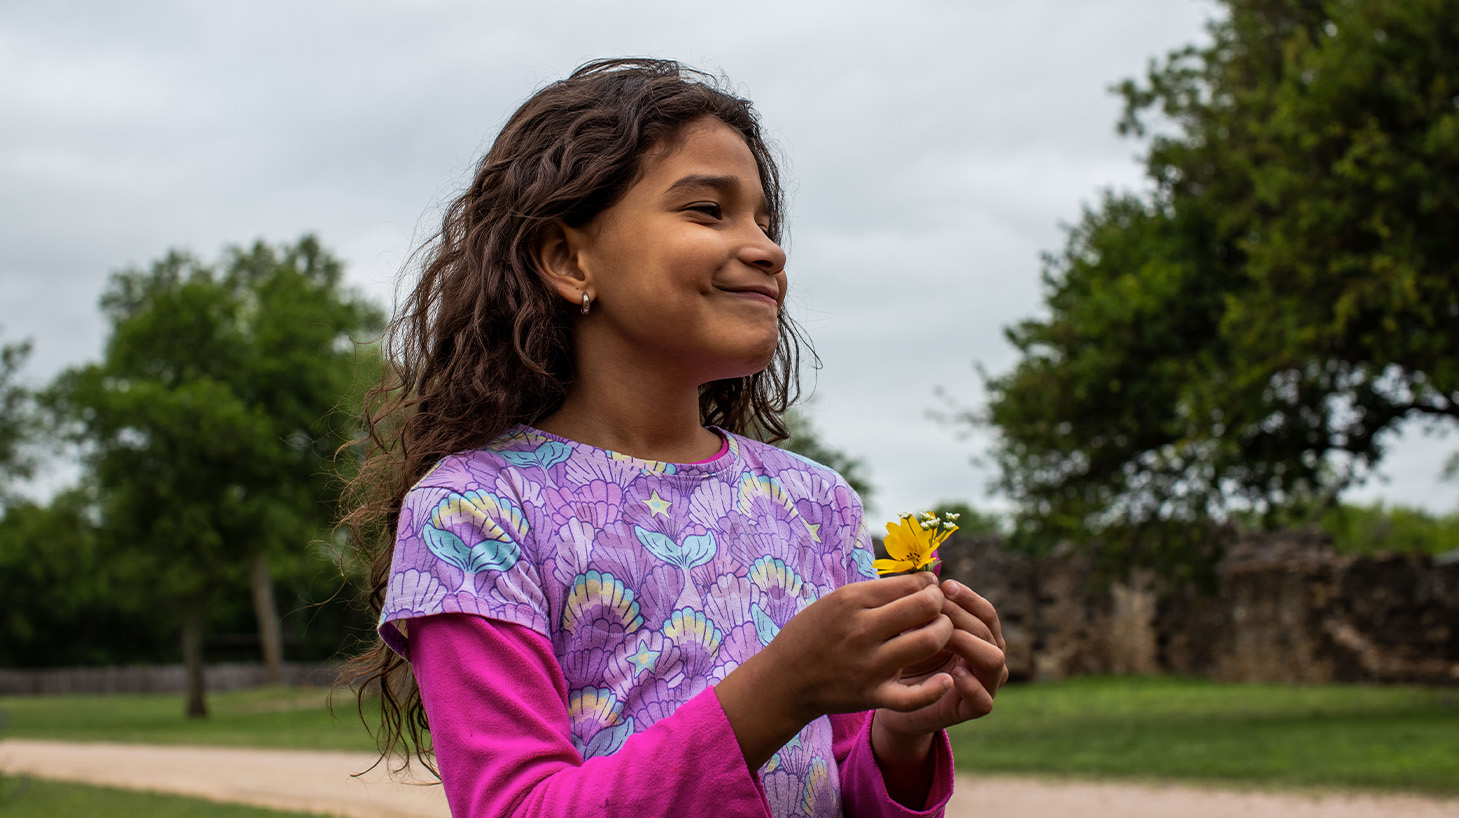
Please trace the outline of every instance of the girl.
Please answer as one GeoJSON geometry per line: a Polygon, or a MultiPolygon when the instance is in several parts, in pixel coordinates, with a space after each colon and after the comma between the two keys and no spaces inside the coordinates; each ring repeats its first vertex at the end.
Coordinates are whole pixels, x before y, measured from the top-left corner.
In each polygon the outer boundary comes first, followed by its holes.
{"type": "Polygon", "coordinates": [[[786,289],[781,188],[751,105],[670,61],[614,60],[590,63],[529,99],[507,122],[424,257],[423,275],[394,323],[391,368],[370,427],[376,447],[355,484],[365,500],[349,520],[359,528],[380,523],[395,539],[374,558],[372,584],[383,641],[366,660],[383,693],[385,753],[409,740],[424,763],[424,727],[455,816],[866,816],[939,814],[952,789],[951,753],[942,727],[987,713],[1005,676],[999,623],[991,605],[964,587],[921,574],[876,580],[859,500],[835,472],[746,436],[784,438],[781,415],[797,394],[798,335],[782,310],[786,289]]]}

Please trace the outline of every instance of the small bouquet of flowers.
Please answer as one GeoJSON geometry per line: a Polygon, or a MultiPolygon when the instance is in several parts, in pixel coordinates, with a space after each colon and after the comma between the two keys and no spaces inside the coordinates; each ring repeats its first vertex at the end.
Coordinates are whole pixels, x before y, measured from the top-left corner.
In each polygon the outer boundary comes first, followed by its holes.
{"type": "Polygon", "coordinates": [[[898,522],[886,524],[887,534],[884,544],[890,559],[876,559],[874,566],[879,576],[889,576],[926,570],[930,571],[940,563],[936,550],[959,527],[954,523],[961,515],[947,512],[941,520],[933,512],[927,511],[919,518],[908,512],[900,513],[898,522]]]}

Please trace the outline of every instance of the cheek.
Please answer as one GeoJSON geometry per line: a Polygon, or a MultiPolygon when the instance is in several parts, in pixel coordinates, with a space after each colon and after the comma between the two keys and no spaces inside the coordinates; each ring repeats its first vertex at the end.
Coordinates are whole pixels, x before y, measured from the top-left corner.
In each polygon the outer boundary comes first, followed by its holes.
{"type": "Polygon", "coordinates": [[[716,255],[691,247],[665,248],[665,252],[653,261],[651,268],[654,272],[649,285],[671,290],[684,297],[709,294],[714,291],[715,275],[719,266],[716,255]]]}

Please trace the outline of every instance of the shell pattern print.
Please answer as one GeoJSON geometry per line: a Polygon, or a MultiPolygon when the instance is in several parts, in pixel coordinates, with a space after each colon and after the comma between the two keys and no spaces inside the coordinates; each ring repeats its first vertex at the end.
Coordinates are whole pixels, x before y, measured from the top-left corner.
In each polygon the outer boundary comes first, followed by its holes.
{"type": "MultiPolygon", "coordinates": [[[[616,753],[630,736],[669,715],[770,642],[791,617],[840,585],[876,576],[859,500],[836,472],[783,450],[727,433],[727,452],[703,464],[677,464],[642,460],[520,427],[483,449],[445,459],[408,494],[401,513],[394,563],[380,623],[382,637],[403,655],[407,644],[395,621],[448,612],[465,612],[528,626],[549,638],[568,684],[571,739],[584,759],[616,753]]],[[[773,815],[780,817],[840,815],[839,784],[829,720],[821,717],[781,748],[759,772],[773,815]]]]}

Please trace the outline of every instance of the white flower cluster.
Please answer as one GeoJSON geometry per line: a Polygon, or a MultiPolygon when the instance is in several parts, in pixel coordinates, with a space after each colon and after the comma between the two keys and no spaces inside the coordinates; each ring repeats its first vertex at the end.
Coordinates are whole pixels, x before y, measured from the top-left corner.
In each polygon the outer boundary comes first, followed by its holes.
{"type": "Polygon", "coordinates": [[[946,512],[942,521],[931,510],[922,514],[920,519],[916,519],[916,515],[910,512],[902,512],[897,516],[902,520],[913,520],[924,529],[933,530],[939,527],[949,531],[957,529],[956,520],[960,518],[960,513],[946,512]]]}

